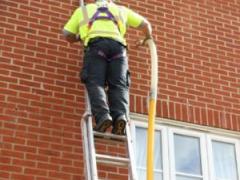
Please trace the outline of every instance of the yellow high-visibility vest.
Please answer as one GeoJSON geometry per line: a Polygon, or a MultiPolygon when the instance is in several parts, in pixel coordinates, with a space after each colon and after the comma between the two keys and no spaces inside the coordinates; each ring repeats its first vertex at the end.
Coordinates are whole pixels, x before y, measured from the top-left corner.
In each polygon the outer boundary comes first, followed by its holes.
{"type": "MultiPolygon", "coordinates": [[[[120,6],[113,3],[102,4],[94,3],[77,8],[73,14],[70,19],[64,27],[64,29],[74,34],[79,34],[81,39],[86,47],[90,39],[97,37],[103,37],[115,39],[125,45],[126,45],[126,41],[124,37],[126,32],[127,26],[137,27],[143,22],[144,18],[140,15],[129,9],[123,6],[120,6]],[[113,15],[117,22],[117,24],[111,20],[101,19],[95,20],[89,29],[89,21],[97,11],[98,7],[103,6],[107,6],[109,11],[113,15]]],[[[102,13],[101,16],[107,15],[102,13]]]]}

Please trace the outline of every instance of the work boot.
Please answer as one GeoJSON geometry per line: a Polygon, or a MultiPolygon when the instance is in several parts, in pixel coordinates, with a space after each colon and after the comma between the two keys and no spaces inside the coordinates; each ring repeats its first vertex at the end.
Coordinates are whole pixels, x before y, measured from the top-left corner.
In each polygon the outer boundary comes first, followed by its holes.
{"type": "Polygon", "coordinates": [[[114,122],[114,125],[112,131],[113,134],[120,135],[124,135],[126,134],[125,130],[126,132],[126,125],[127,121],[124,115],[119,116],[114,122]]]}
{"type": "Polygon", "coordinates": [[[102,133],[106,132],[106,131],[112,124],[112,118],[109,116],[105,116],[107,117],[103,118],[97,122],[95,127],[94,130],[102,133]]]}

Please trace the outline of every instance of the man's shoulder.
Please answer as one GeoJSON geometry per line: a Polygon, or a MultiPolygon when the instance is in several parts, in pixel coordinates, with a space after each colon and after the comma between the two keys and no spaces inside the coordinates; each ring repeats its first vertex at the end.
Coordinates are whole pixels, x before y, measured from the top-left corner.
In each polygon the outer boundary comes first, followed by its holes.
{"type": "Polygon", "coordinates": [[[89,10],[92,9],[98,8],[96,7],[98,6],[94,3],[88,3],[90,4],[86,4],[84,7],[89,10]]]}
{"type": "Polygon", "coordinates": [[[96,6],[96,3],[89,3],[84,6],[88,7],[91,7],[96,6]]]}

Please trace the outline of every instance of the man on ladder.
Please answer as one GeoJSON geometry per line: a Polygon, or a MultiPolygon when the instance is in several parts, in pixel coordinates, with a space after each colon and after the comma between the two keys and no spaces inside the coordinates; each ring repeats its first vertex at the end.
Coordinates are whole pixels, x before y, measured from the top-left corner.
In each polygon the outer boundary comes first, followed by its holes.
{"type": "Polygon", "coordinates": [[[115,4],[112,0],[96,0],[96,2],[76,9],[71,17],[64,27],[63,33],[67,41],[71,43],[79,41],[82,41],[84,45],[84,50],[83,67],[81,73],[81,81],[85,84],[90,100],[92,115],[94,116],[96,123],[95,131],[104,132],[111,126],[113,126],[112,133],[118,135],[124,135],[126,123],[128,119],[129,103],[129,85],[130,81],[126,51],[127,44],[124,36],[128,26],[140,29],[145,37],[136,43],[138,45],[143,45],[147,39],[152,38],[152,32],[150,23],[145,18],[126,7],[115,4]]]}

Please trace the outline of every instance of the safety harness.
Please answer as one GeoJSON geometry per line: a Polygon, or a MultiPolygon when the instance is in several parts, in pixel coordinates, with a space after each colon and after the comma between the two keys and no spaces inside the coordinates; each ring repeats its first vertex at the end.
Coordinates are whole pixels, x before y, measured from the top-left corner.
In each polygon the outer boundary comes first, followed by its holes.
{"type": "Polygon", "coordinates": [[[93,35],[94,34],[106,34],[110,35],[110,34],[116,37],[118,37],[120,32],[121,36],[125,33],[125,26],[124,28],[125,21],[122,14],[122,8],[123,7],[119,6],[119,10],[118,15],[113,14],[109,9],[108,4],[104,3],[105,4],[97,4],[98,8],[97,6],[95,13],[91,16],[89,18],[89,14],[85,5],[81,7],[83,14],[83,18],[79,23],[79,28],[83,27],[84,30],[82,36],[83,40],[89,36],[93,35]],[[118,32],[111,32],[103,30],[96,30],[92,31],[91,29],[93,25],[96,20],[109,20],[113,22],[117,27],[118,28],[118,32]]]}
{"type": "MultiPolygon", "coordinates": [[[[91,28],[95,21],[100,20],[108,20],[113,22],[118,28],[120,34],[122,34],[121,27],[120,23],[124,23],[124,20],[121,13],[121,9],[119,12],[119,15],[114,15],[109,9],[108,4],[104,4],[106,3],[102,4],[98,4],[98,6],[95,13],[93,14],[91,18],[89,17],[86,6],[82,6],[83,17],[84,17],[82,21],[79,23],[80,27],[87,25],[88,33],[88,35],[94,34],[96,33],[107,34],[118,35],[116,36],[120,35],[115,33],[117,32],[111,32],[102,30],[95,31],[91,31],[91,28]]],[[[124,56],[126,55],[121,53],[116,54],[111,57],[107,57],[105,53],[103,51],[99,50],[98,51],[98,55],[103,57],[110,61],[117,58],[124,56]]]]}
{"type": "Polygon", "coordinates": [[[109,11],[108,7],[102,6],[104,7],[98,7],[97,10],[90,20],[89,19],[88,28],[90,29],[95,21],[98,20],[109,20],[113,21],[116,26],[117,26],[120,32],[120,28],[117,20],[113,14],[109,11]],[[105,14],[106,15],[101,15],[101,14],[105,14]]]}

